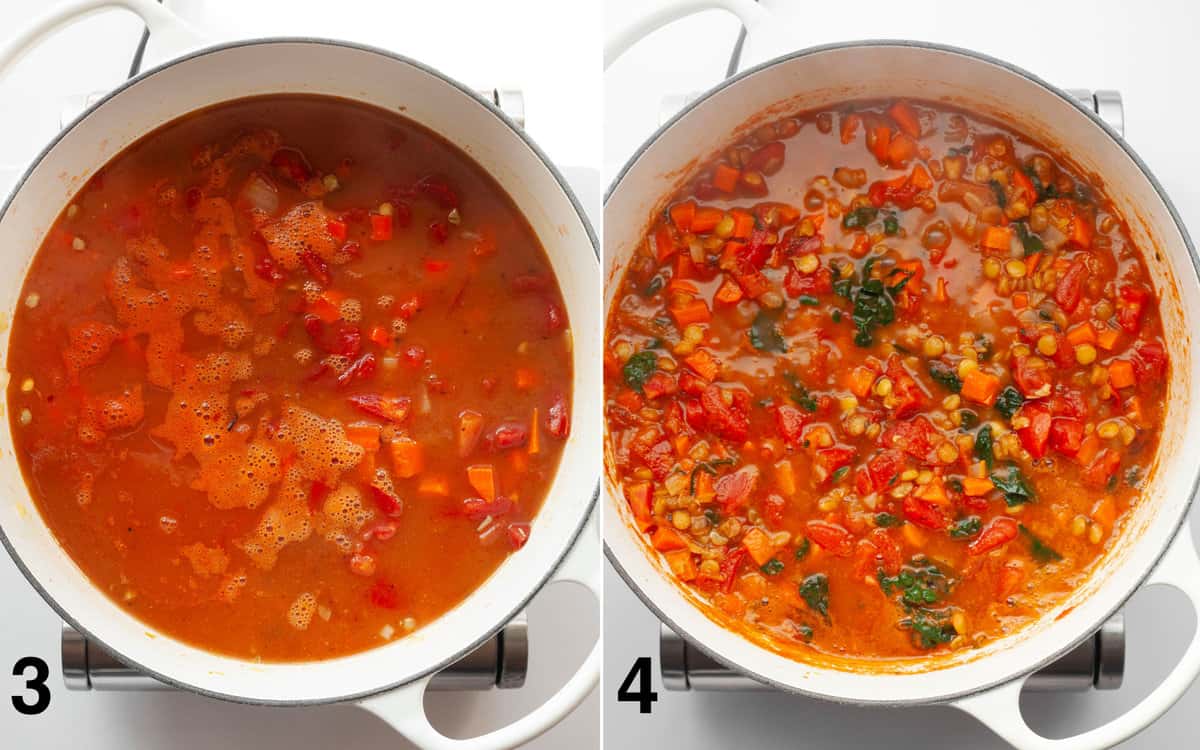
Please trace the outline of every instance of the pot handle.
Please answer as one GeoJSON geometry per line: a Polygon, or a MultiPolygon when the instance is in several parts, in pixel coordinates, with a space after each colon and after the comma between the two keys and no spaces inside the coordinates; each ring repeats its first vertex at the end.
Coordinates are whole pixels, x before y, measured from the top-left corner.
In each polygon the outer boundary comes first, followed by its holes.
{"type": "Polygon", "coordinates": [[[757,39],[775,41],[780,48],[786,47],[783,36],[772,25],[772,14],[755,0],[668,0],[664,2],[655,3],[637,18],[621,27],[606,39],[604,50],[604,68],[608,67],[632,46],[656,30],[672,22],[699,12],[715,9],[722,9],[736,15],[745,27],[748,35],[752,35],[757,39]]]}
{"type": "MultiPolygon", "coordinates": [[[[599,682],[601,645],[598,639],[584,662],[561,689],[530,713],[508,725],[483,735],[466,739],[448,738],[431,725],[424,709],[424,694],[431,675],[386,693],[361,700],[358,705],[381,718],[422,750],[499,750],[516,747],[542,734],[556,724],[582,702],[599,682]]],[[[587,587],[600,603],[602,558],[598,526],[593,513],[572,549],[549,580],[549,584],[567,580],[587,587]]]]}
{"type": "Polygon", "coordinates": [[[67,25],[97,11],[113,8],[122,8],[131,11],[141,17],[155,39],[169,49],[181,51],[203,45],[206,40],[198,31],[153,0],[68,0],[48,10],[0,45],[0,79],[19,62],[23,56],[45,38],[67,25]]]}
{"type": "Polygon", "coordinates": [[[978,694],[954,701],[951,705],[970,714],[1020,750],[1098,750],[1111,747],[1131,737],[1153,723],[1179,699],[1200,673],[1200,562],[1190,529],[1185,522],[1156,568],[1147,580],[1145,585],[1171,585],[1189,597],[1197,616],[1197,627],[1184,654],[1160,685],[1126,713],[1101,726],[1074,736],[1058,739],[1048,739],[1034,732],[1025,721],[1020,709],[1019,698],[1025,678],[1021,678],[978,694]]]}

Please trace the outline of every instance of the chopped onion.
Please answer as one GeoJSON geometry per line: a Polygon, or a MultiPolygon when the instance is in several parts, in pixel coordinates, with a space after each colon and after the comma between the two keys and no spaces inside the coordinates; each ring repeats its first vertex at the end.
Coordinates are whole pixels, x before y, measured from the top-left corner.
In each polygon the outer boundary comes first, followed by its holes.
{"type": "Polygon", "coordinates": [[[250,208],[261,210],[273,216],[279,208],[279,195],[274,185],[264,176],[258,172],[252,172],[242,187],[240,197],[250,208]]]}

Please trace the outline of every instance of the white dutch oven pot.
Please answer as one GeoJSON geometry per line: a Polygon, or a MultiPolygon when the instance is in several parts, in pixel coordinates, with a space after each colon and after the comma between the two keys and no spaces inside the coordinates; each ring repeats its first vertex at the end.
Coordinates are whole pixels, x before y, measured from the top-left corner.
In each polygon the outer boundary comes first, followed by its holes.
{"type": "MultiPolygon", "coordinates": [[[[1129,221],[1133,241],[1143,249],[1157,290],[1172,362],[1165,432],[1142,502],[1133,510],[1118,541],[1079,590],[1017,635],[930,665],[891,671],[850,671],[796,662],[758,646],[708,618],[673,580],[656,554],[641,540],[612,472],[607,470],[603,528],[608,556],[627,582],[667,625],[726,666],[781,689],[834,701],[879,706],[946,703],[972,714],[1020,748],[1106,748],[1136,733],[1167,711],[1200,672],[1200,626],[1168,677],[1138,705],[1110,723],[1070,738],[1051,740],[1034,733],[1023,720],[1017,701],[1025,678],[1087,638],[1142,585],[1169,584],[1184,592],[1200,614],[1200,561],[1184,522],[1198,479],[1197,460],[1185,447],[1200,441],[1200,403],[1191,397],[1200,381],[1200,358],[1191,348],[1191,331],[1200,330],[1200,281],[1197,257],[1177,213],[1148,169],[1116,133],[1067,95],[1023,70],[973,52],[922,43],[881,41],[843,44],[792,52],[741,73],[706,93],[656,132],[629,161],[609,189],[605,204],[606,310],[612,305],[616,283],[665,197],[688,178],[695,158],[716,154],[754,114],[830,107],[848,99],[904,96],[950,103],[1009,123],[1070,155],[1084,172],[1101,175],[1121,214],[1129,221]]],[[[689,1],[671,5],[614,37],[605,53],[609,63],[639,38],[676,17],[713,6],[734,10],[761,44],[780,44],[771,34],[769,15],[751,0],[689,1]]]]}
{"type": "MultiPolygon", "coordinates": [[[[562,689],[533,712],[492,733],[467,740],[448,739],[428,724],[422,698],[430,677],[493,635],[547,582],[569,580],[588,586],[599,599],[599,540],[594,524],[587,523],[594,501],[601,454],[599,410],[589,407],[601,398],[597,244],[582,211],[560,174],[518,127],[468,89],[421,64],[381,50],[325,40],[269,39],[207,47],[199,36],[151,0],[81,0],[56,9],[0,49],[0,74],[41,37],[83,14],[104,7],[124,7],[142,16],[159,44],[174,46],[182,55],[131,80],[84,112],[47,146],[19,180],[0,215],[0,311],[14,311],[26,268],[55,216],[87,178],[132,142],[175,118],[222,101],[262,94],[292,92],[334,95],[397,111],[462,148],[501,184],[524,213],[546,249],[561,286],[574,332],[574,426],[545,505],[534,521],[529,542],[462,603],[415,633],[367,652],[325,661],[290,664],[258,664],[209,653],[150,630],[95,588],[57,544],[28,496],[7,429],[0,439],[0,537],[28,579],[63,618],[137,669],[175,686],[214,697],[246,703],[296,705],[354,701],[383,718],[420,747],[510,748],[542,733],[573,709],[599,681],[599,644],[562,689]]],[[[0,334],[0,352],[7,352],[7,332],[0,334]]]]}

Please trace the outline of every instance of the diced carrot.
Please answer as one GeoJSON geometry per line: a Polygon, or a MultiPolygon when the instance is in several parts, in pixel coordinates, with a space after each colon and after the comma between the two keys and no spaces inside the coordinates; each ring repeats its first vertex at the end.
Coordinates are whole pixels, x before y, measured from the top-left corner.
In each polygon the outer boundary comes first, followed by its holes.
{"type": "Polygon", "coordinates": [[[1133,366],[1131,362],[1127,360],[1118,359],[1111,362],[1109,366],[1109,379],[1110,383],[1113,387],[1118,389],[1133,386],[1136,382],[1133,366]]]}
{"type": "Polygon", "coordinates": [[[695,210],[691,225],[691,231],[696,234],[702,234],[711,232],[724,217],[724,211],[716,208],[703,207],[695,210]]]}
{"type": "Polygon", "coordinates": [[[915,494],[921,500],[938,504],[949,504],[950,500],[943,481],[940,477],[936,477],[929,482],[919,487],[915,494]]]}
{"type": "Polygon", "coordinates": [[[394,473],[401,478],[413,478],[422,471],[424,463],[423,451],[420,443],[409,437],[403,436],[392,440],[389,445],[392,455],[394,473]]]}
{"type": "Polygon", "coordinates": [[[892,137],[892,132],[890,127],[883,124],[868,129],[866,141],[868,148],[875,157],[881,162],[888,161],[889,147],[892,137]]]}
{"type": "Polygon", "coordinates": [[[666,552],[683,549],[686,549],[687,545],[685,541],[679,533],[673,528],[660,525],[656,528],[651,537],[652,544],[655,549],[662,552],[666,552]]]}
{"type": "Polygon", "coordinates": [[[852,113],[843,116],[841,121],[840,134],[840,139],[843,144],[848,144],[852,142],[856,136],[857,130],[862,118],[857,114],[852,113]]]}
{"type": "Polygon", "coordinates": [[[939,302],[944,302],[948,301],[947,281],[944,277],[938,276],[935,294],[935,300],[939,302]]]}
{"type": "Polygon", "coordinates": [[[672,222],[678,231],[683,232],[688,232],[692,231],[693,219],[696,213],[696,203],[691,200],[674,204],[669,210],[669,214],[672,222]]]}
{"type": "Polygon", "coordinates": [[[472,410],[464,410],[459,416],[458,452],[460,456],[465,456],[472,452],[477,444],[482,433],[484,419],[482,415],[472,410]]]}
{"type": "Polygon", "coordinates": [[[380,447],[380,427],[375,424],[353,423],[344,427],[347,439],[362,447],[368,452],[377,452],[380,447]]]}
{"type": "Polygon", "coordinates": [[[770,538],[761,528],[755,527],[744,535],[742,545],[759,567],[765,564],[774,556],[774,546],[771,542],[770,538]]]}
{"type": "Polygon", "coordinates": [[[432,494],[444,496],[449,496],[449,484],[445,477],[439,476],[428,476],[422,478],[418,486],[419,493],[428,494],[432,494]]]}
{"type": "Polygon", "coordinates": [[[1077,346],[1084,343],[1097,343],[1097,333],[1090,320],[1083,323],[1068,330],[1066,336],[1068,341],[1072,344],[1077,346]]]}
{"type": "Polygon", "coordinates": [[[709,382],[714,381],[718,376],[720,369],[720,362],[711,352],[706,349],[698,349],[690,355],[684,358],[685,363],[690,367],[701,377],[709,382]]]}
{"type": "Polygon", "coordinates": [[[923,549],[927,541],[927,533],[915,523],[905,523],[901,528],[903,537],[910,547],[917,549],[923,549]]]}
{"type": "Polygon", "coordinates": [[[692,557],[692,553],[686,549],[666,553],[664,556],[673,574],[679,579],[686,582],[693,580],[698,576],[698,569],[692,557]]]}
{"type": "Polygon", "coordinates": [[[987,477],[974,477],[968,476],[963,478],[962,482],[964,494],[970,497],[980,497],[986,495],[994,489],[994,485],[991,479],[987,477]]]}
{"type": "Polygon", "coordinates": [[[671,307],[669,311],[679,328],[695,323],[706,322],[712,318],[707,303],[699,299],[695,299],[683,305],[671,307]]]}
{"type": "Polygon", "coordinates": [[[1029,297],[1027,293],[1023,292],[1015,292],[1012,296],[1012,303],[1014,310],[1021,310],[1026,309],[1029,305],[1029,297]]]}
{"type": "Polygon", "coordinates": [[[734,209],[731,213],[734,220],[734,229],[731,236],[738,238],[749,238],[753,232],[755,225],[755,219],[752,213],[739,209],[734,209]]]}
{"type": "Polygon", "coordinates": [[[1108,351],[1112,351],[1115,348],[1120,335],[1118,330],[1111,328],[1106,328],[1097,334],[1097,342],[1100,347],[1108,351]]]}
{"type": "Polygon", "coordinates": [[[471,465],[467,469],[467,476],[469,484],[477,491],[484,500],[494,501],[496,496],[495,473],[492,464],[471,465]]]}
{"type": "Polygon", "coordinates": [[[742,299],[744,295],[740,286],[736,281],[730,278],[726,277],[717,291],[714,297],[714,302],[718,302],[724,304],[733,304],[738,302],[742,299]]]}
{"type": "Polygon", "coordinates": [[[1093,224],[1087,214],[1075,213],[1070,220],[1068,227],[1068,243],[1080,249],[1088,249],[1091,247],[1094,230],[1093,224]]]}
{"type": "Polygon", "coordinates": [[[887,151],[887,160],[892,167],[902,167],[919,155],[919,146],[915,139],[904,133],[899,133],[892,136],[887,151]]]}
{"type": "Polygon", "coordinates": [[[673,440],[674,448],[677,455],[685,455],[690,447],[691,445],[690,437],[685,434],[678,434],[673,440]]]}
{"type": "Polygon", "coordinates": [[[732,193],[735,189],[738,183],[740,176],[740,170],[726,164],[722,163],[717,165],[713,172],[712,179],[713,186],[725,193],[732,193]]]}
{"type": "Polygon", "coordinates": [[[308,305],[306,309],[326,323],[333,323],[337,321],[341,318],[341,313],[337,304],[330,302],[326,295],[324,294],[313,302],[308,305]]]}
{"type": "Polygon", "coordinates": [[[789,459],[785,458],[774,464],[775,472],[776,484],[781,493],[786,496],[790,496],[795,494],[797,490],[797,486],[795,470],[793,465],[789,459]]]}
{"type": "Polygon", "coordinates": [[[515,372],[515,381],[516,387],[520,390],[528,390],[536,386],[538,379],[538,375],[537,371],[530,368],[518,367],[515,372]]]}
{"type": "Polygon", "coordinates": [[[1026,276],[1032,276],[1036,270],[1044,254],[1039,252],[1026,256],[1024,261],[1026,265],[1026,276]]]}
{"type": "Polygon", "coordinates": [[[1078,451],[1075,456],[1076,462],[1085,466],[1091,463],[1099,452],[1101,446],[1101,442],[1098,436],[1093,433],[1084,438],[1078,451]]]}
{"type": "Polygon", "coordinates": [[[651,484],[647,481],[625,486],[625,494],[633,514],[638,523],[640,530],[644,532],[652,522],[651,509],[651,484]]]}
{"type": "Polygon", "coordinates": [[[888,113],[900,128],[904,132],[914,138],[919,138],[921,133],[919,117],[915,109],[904,100],[898,100],[889,107],[888,113]]]}
{"type": "Polygon", "coordinates": [[[694,497],[699,498],[711,498],[715,496],[714,480],[712,476],[706,472],[702,471],[697,474],[697,478],[694,497]]]}
{"type": "Polygon", "coordinates": [[[924,166],[920,164],[916,164],[913,168],[909,180],[913,186],[921,190],[927,190],[933,187],[933,180],[924,166]]]}
{"type": "Polygon", "coordinates": [[[527,453],[519,451],[509,451],[509,461],[515,474],[525,474],[528,470],[529,459],[527,453]]]}
{"type": "Polygon", "coordinates": [[[537,455],[540,451],[539,409],[535,406],[532,411],[530,431],[528,447],[528,453],[531,455],[537,455]]]}
{"type": "Polygon", "coordinates": [[[1012,231],[1009,227],[993,226],[989,226],[985,231],[984,237],[982,242],[983,246],[994,250],[1009,251],[1012,235],[1012,231]]]}
{"type": "Polygon", "coordinates": [[[387,215],[372,213],[370,216],[370,238],[375,241],[382,241],[391,240],[393,233],[393,216],[387,215]]]}
{"type": "Polygon", "coordinates": [[[864,366],[857,366],[849,373],[849,389],[859,398],[865,398],[870,392],[870,390],[876,378],[876,373],[870,369],[864,366]]]}
{"type": "Polygon", "coordinates": [[[668,292],[685,292],[693,296],[699,294],[699,287],[694,283],[685,279],[679,279],[673,278],[667,285],[668,292]]]}
{"type": "Polygon", "coordinates": [[[977,369],[968,372],[964,378],[961,393],[962,397],[975,402],[990,406],[994,403],[1000,389],[1000,380],[995,376],[977,369]]]}
{"type": "Polygon", "coordinates": [[[653,235],[655,253],[658,261],[661,264],[669,258],[678,249],[674,239],[666,225],[660,225],[653,235]]]}

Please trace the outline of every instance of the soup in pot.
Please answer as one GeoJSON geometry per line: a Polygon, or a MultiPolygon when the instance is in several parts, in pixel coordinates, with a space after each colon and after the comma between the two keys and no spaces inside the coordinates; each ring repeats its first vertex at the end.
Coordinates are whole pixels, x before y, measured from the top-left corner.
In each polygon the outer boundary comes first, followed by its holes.
{"type": "Polygon", "coordinates": [[[35,504],[63,548],[98,588],[150,627],[205,649],[248,659],[295,661],[336,657],[386,643],[425,625],[464,599],[525,543],[557,468],[570,427],[572,362],[566,309],[546,254],[523,215],[497,183],[459,149],[397,114],[333,97],[279,95],[223,103],[168,124],[123,151],[87,182],[53,224],[29,269],[13,321],[8,357],[8,405],[17,454],[35,504]]]}
{"type": "Polygon", "coordinates": [[[799,658],[903,659],[984,645],[1035,620],[1080,585],[1137,503],[1161,433],[1169,363],[1156,298],[1142,255],[1100,185],[1081,176],[1067,159],[1013,129],[943,105],[911,101],[867,101],[781,119],[758,126],[703,166],[653,220],[616,290],[606,327],[606,410],[610,463],[638,530],[712,618],[778,651],[799,658]]]}

